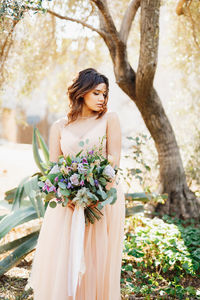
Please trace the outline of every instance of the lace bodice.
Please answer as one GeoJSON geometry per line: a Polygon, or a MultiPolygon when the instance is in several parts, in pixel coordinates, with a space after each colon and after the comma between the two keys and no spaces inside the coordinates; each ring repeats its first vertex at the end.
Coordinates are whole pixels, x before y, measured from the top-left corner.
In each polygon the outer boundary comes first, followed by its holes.
{"type": "Polygon", "coordinates": [[[110,156],[114,158],[114,164],[118,164],[116,165],[119,166],[121,151],[121,131],[120,124],[118,116],[115,112],[107,112],[100,118],[96,120],[96,116],[86,119],[79,119],[67,125],[67,118],[62,118],[54,122],[51,127],[49,137],[49,143],[50,161],[57,161],[60,154],[61,155],[68,155],[76,154],[83,149],[83,154],[86,149],[91,149],[95,146],[98,148],[103,137],[104,137],[102,145],[102,154],[106,157],[110,156]],[[80,143],[81,141],[85,142],[83,148],[80,143]]]}
{"type": "Polygon", "coordinates": [[[64,122],[63,123],[60,130],[60,140],[61,150],[64,155],[71,154],[75,154],[79,152],[79,151],[83,149],[83,154],[87,149],[91,151],[93,147],[99,147],[102,139],[102,153],[105,157],[107,156],[106,145],[106,134],[107,116],[103,116],[102,118],[96,120],[94,117],[88,119],[84,119],[76,121],[66,126],[64,122]],[[79,142],[84,142],[84,146],[79,142]]]}

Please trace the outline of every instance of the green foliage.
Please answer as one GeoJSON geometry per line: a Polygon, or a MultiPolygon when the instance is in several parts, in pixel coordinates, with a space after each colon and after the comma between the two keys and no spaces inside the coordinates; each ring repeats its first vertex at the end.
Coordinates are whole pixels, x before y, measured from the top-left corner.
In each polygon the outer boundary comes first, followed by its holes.
{"type": "Polygon", "coordinates": [[[128,165],[125,170],[123,170],[122,174],[126,183],[127,183],[128,187],[132,189],[132,186],[135,185],[134,183],[136,180],[144,191],[150,192],[150,185],[152,188],[152,172],[154,172],[154,178],[156,178],[155,173],[157,166],[157,159],[156,154],[151,151],[154,151],[151,143],[152,141],[151,137],[144,134],[139,133],[136,137],[128,136],[127,138],[129,141],[127,153],[124,157],[127,161],[128,165]],[[153,157],[153,161],[151,161],[150,157],[153,157]]]}
{"type": "Polygon", "coordinates": [[[29,8],[34,8],[37,10],[46,11],[42,9],[42,0],[21,0],[15,1],[9,0],[5,0],[0,2],[0,22],[4,22],[2,21],[6,18],[10,18],[13,20],[18,21],[25,17],[23,16],[28,9],[29,8]]]}
{"type": "Polygon", "coordinates": [[[188,178],[189,182],[194,181],[199,187],[200,183],[200,131],[198,130],[196,134],[195,141],[194,141],[192,153],[190,153],[190,157],[187,163],[186,168],[186,174],[188,178]]]}
{"type": "Polygon", "coordinates": [[[43,162],[40,156],[38,146],[37,137],[40,142],[39,142],[45,158],[48,157],[47,151],[47,147],[44,141],[45,140],[41,140],[41,135],[40,135],[38,130],[34,127],[33,134],[33,139],[32,143],[33,149],[33,155],[36,163],[38,167],[42,173],[43,174],[45,173],[45,169],[43,165],[43,162]]]}
{"type": "Polygon", "coordinates": [[[196,289],[196,281],[200,281],[200,264],[199,255],[200,241],[200,225],[192,224],[188,226],[179,220],[173,220],[167,216],[162,219],[155,218],[151,219],[136,215],[126,220],[126,235],[124,247],[124,253],[122,269],[122,291],[124,295],[135,295],[148,297],[144,299],[192,299],[189,297],[197,297],[194,299],[200,299],[200,290],[196,289]],[[189,284],[184,282],[187,277],[189,284]],[[191,285],[192,279],[195,284],[191,285]]]}
{"type": "MultiPolygon", "coordinates": [[[[126,137],[131,143],[129,146],[129,150],[124,157],[128,162],[128,166],[124,170],[120,169],[120,172],[129,188],[129,189],[133,190],[133,187],[135,187],[135,182],[138,181],[139,185],[143,192],[139,192],[129,193],[126,194],[126,198],[128,203],[129,208],[133,200],[134,201],[139,201],[143,203],[149,203],[153,205],[159,203],[163,203],[167,198],[167,194],[163,194],[161,195],[157,193],[152,192],[152,188],[155,188],[155,185],[153,186],[152,178],[154,178],[154,183],[156,182],[155,177],[156,177],[155,172],[153,169],[157,168],[157,157],[155,160],[155,153],[150,153],[152,154],[148,156],[153,156],[154,163],[152,163],[150,168],[150,160],[146,158],[146,150],[148,149],[149,154],[152,145],[149,145],[149,142],[151,142],[151,137],[144,134],[140,134],[134,137],[130,136],[126,137]]],[[[127,210],[127,216],[130,215],[127,210]]],[[[141,211],[140,207],[138,211],[141,211]]]]}
{"type": "Polygon", "coordinates": [[[162,217],[164,221],[170,224],[176,224],[177,227],[180,233],[185,245],[187,248],[190,254],[192,260],[193,268],[200,271],[200,224],[195,224],[195,222],[193,219],[189,220],[182,220],[170,217],[166,215],[162,217]]]}
{"type": "Polygon", "coordinates": [[[136,167],[134,168],[127,168],[126,171],[126,175],[130,181],[133,177],[138,180],[143,187],[144,183],[144,180],[145,172],[149,172],[151,169],[144,159],[143,156],[142,146],[145,145],[150,137],[148,138],[146,135],[142,134],[139,135],[135,137],[128,136],[127,139],[131,141],[132,141],[131,150],[132,150],[130,154],[126,155],[125,158],[128,159],[130,158],[135,161],[136,165],[136,167]]]}
{"type": "MultiPolygon", "coordinates": [[[[4,216],[0,221],[0,238],[2,238],[14,228],[19,225],[23,224],[30,221],[44,216],[47,205],[44,202],[38,184],[38,175],[42,175],[39,173],[26,178],[20,183],[18,187],[7,192],[7,196],[6,197],[7,201],[12,202],[12,206],[10,214],[4,216]],[[26,199],[28,203],[27,207],[23,206],[24,202],[22,200],[26,199]]],[[[0,263],[0,276],[6,272],[20,262],[21,259],[33,250],[36,245],[39,232],[37,231],[24,237],[13,241],[1,246],[0,249],[0,253],[4,252],[11,251],[0,263]]],[[[43,139],[38,130],[34,127],[33,138],[33,147],[34,157],[37,164],[43,171],[44,166],[48,165],[47,160],[49,156],[48,149],[43,139]],[[37,138],[38,138],[41,149],[46,160],[46,164],[40,157],[38,147],[37,138]]]]}

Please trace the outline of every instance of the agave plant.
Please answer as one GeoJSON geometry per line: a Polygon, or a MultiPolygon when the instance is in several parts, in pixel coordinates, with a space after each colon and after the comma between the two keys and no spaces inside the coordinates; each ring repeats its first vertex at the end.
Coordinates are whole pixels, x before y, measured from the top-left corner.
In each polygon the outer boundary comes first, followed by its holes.
{"type": "MultiPolygon", "coordinates": [[[[45,169],[49,162],[49,151],[45,142],[38,129],[34,126],[32,145],[34,159],[40,171],[30,176],[25,178],[20,182],[19,186],[10,190],[5,193],[5,200],[0,201],[0,203],[6,200],[11,206],[11,212],[8,214],[0,217],[0,239],[4,237],[10,230],[17,226],[38,218],[44,217],[48,202],[45,202],[38,186],[38,178],[45,173],[45,169]],[[39,146],[43,152],[44,161],[41,157],[39,151],[39,146]]],[[[28,254],[36,247],[40,229],[32,233],[1,246],[0,247],[0,254],[11,251],[0,263],[0,276],[16,265],[28,254]]],[[[132,207],[126,207],[126,215],[127,217],[144,210],[143,204],[153,198],[158,197],[155,195],[144,193],[131,193],[133,194],[126,193],[125,197],[129,203],[133,201],[139,201],[143,203],[132,207]]]]}
{"type": "MultiPolygon", "coordinates": [[[[38,129],[34,127],[33,132],[33,143],[32,141],[34,159],[40,171],[41,172],[36,173],[29,177],[24,178],[20,183],[18,187],[12,189],[6,192],[6,196],[4,202],[5,200],[11,205],[10,213],[1,217],[0,222],[0,239],[4,237],[10,230],[19,225],[23,224],[27,222],[44,216],[47,205],[47,203],[44,204],[44,202],[38,186],[38,177],[45,173],[45,166],[49,159],[49,153],[48,148],[45,142],[38,129]],[[44,157],[44,162],[41,158],[39,151],[39,145],[41,149],[44,157]]],[[[39,230],[34,232],[23,237],[7,243],[4,245],[0,246],[0,254],[10,251],[12,252],[4,258],[0,263],[0,276],[19,263],[22,258],[23,258],[35,248],[39,234],[39,230]]]]}

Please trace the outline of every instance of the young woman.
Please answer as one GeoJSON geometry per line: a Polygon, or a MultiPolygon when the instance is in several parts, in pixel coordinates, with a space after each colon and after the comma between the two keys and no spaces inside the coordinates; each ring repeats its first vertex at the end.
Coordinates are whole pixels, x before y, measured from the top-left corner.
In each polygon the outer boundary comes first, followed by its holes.
{"type": "MultiPolygon", "coordinates": [[[[103,215],[100,220],[93,224],[89,223],[85,228],[84,243],[84,257],[81,259],[83,264],[79,271],[79,275],[78,283],[74,284],[75,292],[74,297],[69,287],[72,282],[72,275],[69,270],[69,265],[73,270],[77,267],[75,262],[71,260],[71,253],[77,249],[70,249],[70,234],[72,229],[72,221],[74,210],[74,205],[70,202],[65,208],[58,204],[55,208],[47,207],[40,232],[33,262],[29,284],[34,289],[34,300],[120,300],[120,279],[124,231],[125,209],[125,201],[121,183],[115,180],[107,185],[107,189],[113,186],[117,189],[117,201],[112,205],[106,205],[102,210],[103,215]]],[[[76,154],[82,149],[79,143],[88,139],[89,143],[85,143],[84,150],[88,147],[98,146],[100,140],[105,136],[103,140],[103,155],[108,158],[111,164],[119,166],[120,162],[121,144],[121,132],[119,120],[117,114],[113,112],[107,112],[107,107],[109,83],[107,78],[91,67],[80,72],[68,89],[68,94],[70,102],[70,110],[67,117],[62,118],[53,123],[50,130],[49,143],[50,161],[57,162],[59,155],[76,154]]]]}

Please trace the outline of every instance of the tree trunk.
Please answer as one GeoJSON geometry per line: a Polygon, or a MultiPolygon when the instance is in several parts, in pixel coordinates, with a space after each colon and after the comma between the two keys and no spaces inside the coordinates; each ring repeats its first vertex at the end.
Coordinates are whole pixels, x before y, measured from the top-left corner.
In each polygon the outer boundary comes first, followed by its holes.
{"type": "Polygon", "coordinates": [[[171,125],[167,117],[159,97],[153,86],[153,82],[157,64],[157,55],[159,35],[159,14],[160,0],[151,1],[141,0],[141,35],[140,56],[137,74],[134,72],[127,59],[127,52],[126,44],[122,41],[122,37],[116,31],[117,42],[114,42],[109,32],[104,20],[100,16],[101,28],[107,35],[103,38],[109,49],[114,66],[114,72],[116,77],[116,81],[119,86],[135,103],[141,114],[144,121],[154,140],[157,151],[160,168],[160,188],[159,193],[168,193],[168,199],[164,205],[160,204],[156,206],[156,211],[162,215],[167,214],[182,218],[198,218],[200,214],[200,206],[193,192],[190,191],[187,185],[185,174],[177,142],[171,125]]]}

